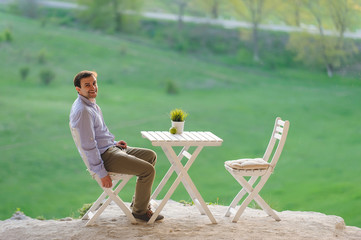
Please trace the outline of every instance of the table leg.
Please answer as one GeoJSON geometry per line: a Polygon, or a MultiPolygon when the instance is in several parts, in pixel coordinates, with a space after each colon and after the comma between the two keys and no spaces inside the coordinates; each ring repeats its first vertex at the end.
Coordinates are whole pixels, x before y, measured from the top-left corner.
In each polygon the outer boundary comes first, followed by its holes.
{"type": "Polygon", "coordinates": [[[194,200],[198,200],[199,203],[211,221],[213,223],[217,223],[215,219],[195,186],[187,172],[194,161],[202,149],[202,146],[197,147],[197,148],[191,156],[188,161],[184,167],[183,166],[171,146],[162,146],[162,148],[168,158],[172,163],[175,167],[175,171],[177,172],[178,176],[177,181],[180,176],[183,184],[190,195],[194,200]]]}
{"type": "MultiPolygon", "coordinates": [[[[202,149],[202,147],[197,147],[197,148],[191,155],[187,150],[189,149],[183,149],[178,156],[178,160],[180,161],[179,155],[186,157],[188,160],[185,165],[184,168],[186,172],[187,172],[202,149]]],[[[182,182],[187,191],[192,199],[193,202],[198,209],[202,215],[205,215],[206,214],[202,206],[192,188],[187,182],[184,178],[182,178],[182,182]]],[[[178,175],[180,174],[180,169],[179,171],[176,167],[175,170],[178,175]]],[[[173,163],[173,167],[175,165],[174,161],[173,163]]]]}
{"type": "Polygon", "coordinates": [[[173,193],[179,184],[182,178],[182,172],[176,179],[172,185],[171,186],[164,198],[162,200],[160,204],[156,209],[152,216],[147,223],[148,224],[153,224],[156,218],[164,207],[166,203],[170,198],[173,193]]]}
{"type": "MultiPolygon", "coordinates": [[[[166,183],[169,179],[175,170],[175,166],[171,163],[171,167],[170,167],[165,175],[153,193],[151,197],[151,199],[155,200],[161,191],[164,187],[166,183]]],[[[182,154],[183,151],[188,151],[189,147],[190,146],[185,146],[177,157],[179,160],[180,161],[181,161],[183,157],[182,154]]]]}

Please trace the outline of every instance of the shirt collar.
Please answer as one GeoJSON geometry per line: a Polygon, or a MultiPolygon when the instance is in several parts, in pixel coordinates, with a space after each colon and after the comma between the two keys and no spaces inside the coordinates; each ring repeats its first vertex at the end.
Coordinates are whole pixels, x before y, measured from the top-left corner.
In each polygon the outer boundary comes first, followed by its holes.
{"type": "Polygon", "coordinates": [[[97,104],[95,102],[91,102],[90,100],[83,96],[79,94],[78,93],[78,98],[79,98],[86,104],[90,106],[93,106],[97,104]]]}

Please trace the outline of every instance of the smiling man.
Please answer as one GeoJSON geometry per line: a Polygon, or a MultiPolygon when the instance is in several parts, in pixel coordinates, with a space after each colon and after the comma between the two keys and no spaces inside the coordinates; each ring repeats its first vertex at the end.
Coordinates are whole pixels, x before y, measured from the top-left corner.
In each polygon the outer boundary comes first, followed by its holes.
{"type": "MultiPolygon", "coordinates": [[[[129,147],[125,141],[115,141],[113,134],[111,134],[106,125],[100,108],[96,103],[96,99],[98,91],[97,78],[97,73],[92,71],[81,71],[75,76],[73,81],[75,88],[78,93],[78,97],[73,104],[70,115],[70,126],[78,130],[80,137],[80,143],[87,157],[91,171],[98,175],[104,188],[108,188],[112,187],[112,181],[107,172],[113,172],[138,176],[134,196],[132,212],[135,218],[146,221],[150,219],[153,214],[149,206],[150,196],[155,174],[156,153],[152,150],[141,148],[129,147]]],[[[156,220],[160,220],[164,217],[159,215],[156,220]]]]}

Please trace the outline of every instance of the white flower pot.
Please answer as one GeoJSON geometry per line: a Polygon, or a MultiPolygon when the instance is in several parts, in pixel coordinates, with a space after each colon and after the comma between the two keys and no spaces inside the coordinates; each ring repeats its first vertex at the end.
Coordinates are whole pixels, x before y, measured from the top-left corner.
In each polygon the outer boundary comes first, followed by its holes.
{"type": "Polygon", "coordinates": [[[172,121],[172,127],[175,127],[177,130],[177,132],[175,133],[179,134],[183,133],[184,127],[184,123],[186,122],[182,121],[184,122],[180,122],[172,121]]]}

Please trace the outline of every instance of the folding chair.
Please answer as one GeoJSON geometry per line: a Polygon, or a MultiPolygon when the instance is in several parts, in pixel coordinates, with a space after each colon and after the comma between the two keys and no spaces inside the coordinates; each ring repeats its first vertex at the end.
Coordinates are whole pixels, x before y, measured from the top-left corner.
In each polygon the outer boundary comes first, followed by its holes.
{"type": "Polygon", "coordinates": [[[225,162],[225,167],[235,179],[239,182],[242,187],[241,191],[235,197],[228,208],[225,216],[230,217],[231,213],[236,214],[231,222],[237,222],[241,215],[252,200],[255,200],[266,213],[277,221],[281,220],[275,212],[271,208],[261,197],[259,193],[270,176],[273,172],[283,149],[286,140],[289,127],[289,121],[284,121],[277,117],[271,137],[263,158],[243,159],[233,160],[225,162]],[[248,195],[241,204],[236,212],[236,206],[245,195],[247,192],[248,195]],[[248,182],[245,177],[250,177],[248,182]],[[258,183],[254,184],[259,180],[258,183]]]}
{"type": "Polygon", "coordinates": [[[99,186],[103,189],[103,193],[99,197],[92,205],[91,207],[82,218],[82,220],[88,220],[86,226],[90,225],[96,220],[109,204],[113,201],[118,205],[128,218],[132,224],[136,224],[136,221],[130,210],[124,203],[118,195],[119,193],[126,184],[134,175],[129,175],[109,172],[113,184],[113,188],[103,188],[101,182],[100,178],[93,172],[90,169],[88,161],[83,149],[82,148],[80,142],[80,137],[78,132],[76,128],[72,128],[70,124],[70,127],[73,139],[78,150],[86,166],[88,171],[93,178],[98,182],[99,186]]]}

